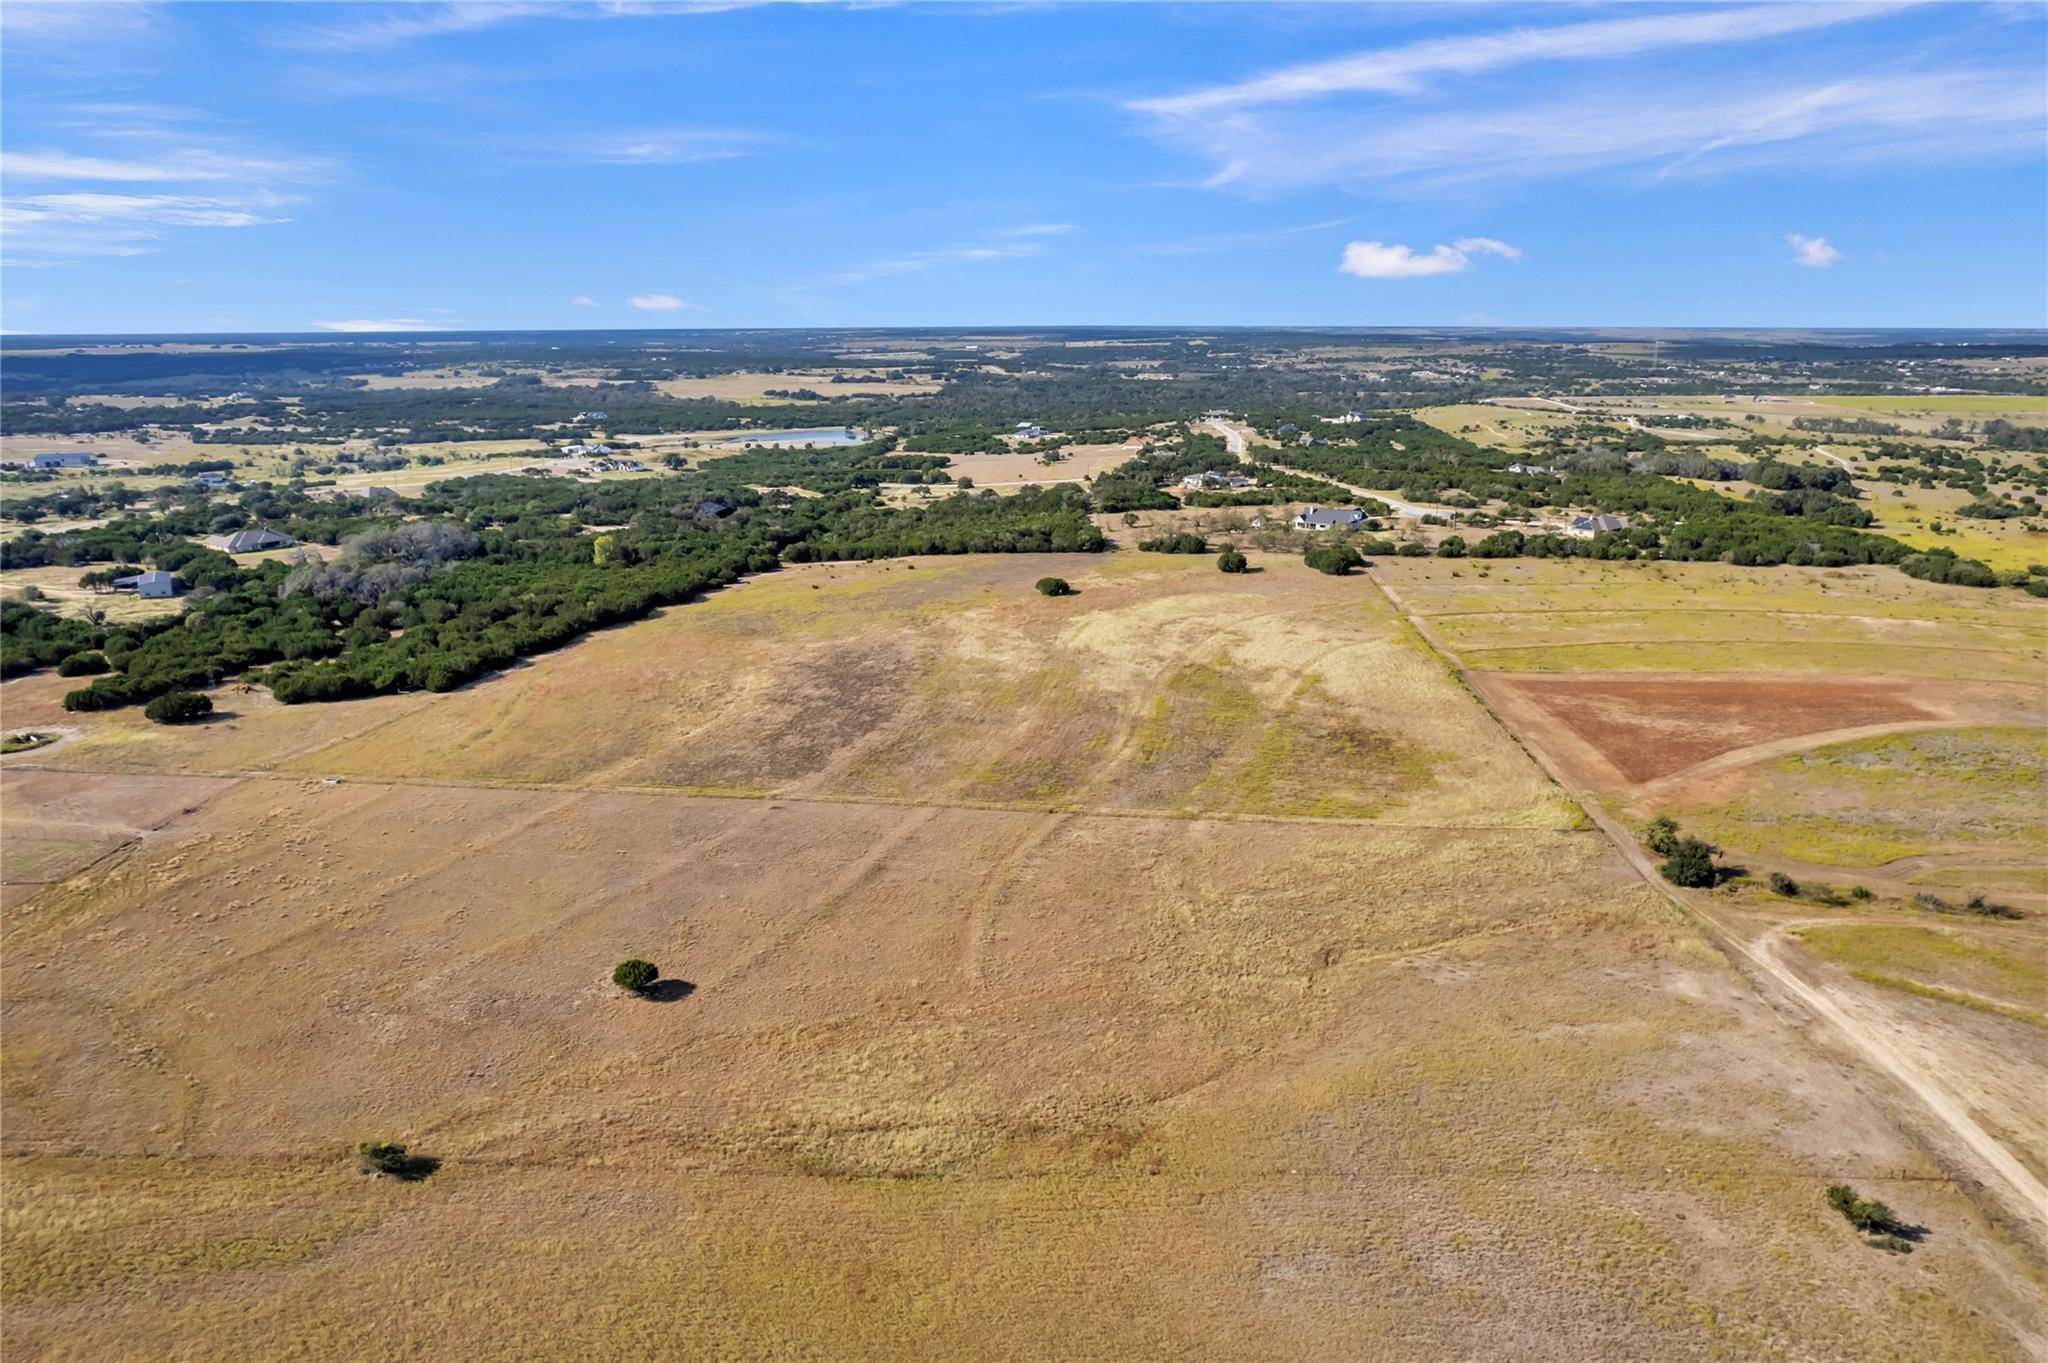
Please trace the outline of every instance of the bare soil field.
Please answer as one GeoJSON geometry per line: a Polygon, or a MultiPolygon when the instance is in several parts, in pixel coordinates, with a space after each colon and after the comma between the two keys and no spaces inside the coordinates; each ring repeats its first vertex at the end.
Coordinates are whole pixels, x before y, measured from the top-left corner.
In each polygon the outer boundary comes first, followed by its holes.
{"type": "Polygon", "coordinates": [[[1916,701],[1910,684],[1822,679],[1776,680],[1567,676],[1490,676],[1489,687],[1517,691],[1569,730],[1634,785],[1683,770],[1708,758],[1777,740],[1849,728],[1937,719],[1938,712],[1916,701]]]}
{"type": "MultiPolygon", "coordinates": [[[[6,1102],[0,1289],[9,1353],[48,1359],[463,1357],[1201,1358],[2018,1359],[2040,1354],[2043,1251],[1958,1179],[1890,1089],[1811,1043],[1617,857],[1365,578],[1326,579],[1278,556],[1233,579],[1209,563],[1127,553],[814,566],[761,577],[445,694],[291,709],[239,692],[216,723],[165,731],[121,713],[69,717],[77,737],[0,762],[6,824],[117,842],[95,860],[10,891],[0,923],[0,1080],[6,1102]],[[1837,1180],[1884,1198],[1925,1235],[1907,1256],[1877,1253],[1822,1200],[1837,1180]],[[364,1139],[395,1139],[443,1163],[417,1184],[359,1177],[347,1152],[364,1139]],[[638,953],[680,982],[637,1000],[609,985],[610,965],[638,953]],[[1080,588],[1050,601],[1029,590],[1048,571],[1080,588]]],[[[35,676],[0,686],[11,719],[42,713],[62,690],[35,676]]]]}

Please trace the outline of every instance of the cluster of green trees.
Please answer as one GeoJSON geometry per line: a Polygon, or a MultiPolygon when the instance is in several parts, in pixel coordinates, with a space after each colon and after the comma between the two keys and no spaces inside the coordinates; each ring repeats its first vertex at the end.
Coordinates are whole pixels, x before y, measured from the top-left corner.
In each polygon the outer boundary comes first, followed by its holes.
{"type": "MultiPolygon", "coordinates": [[[[149,629],[98,631],[18,603],[8,603],[4,650],[11,669],[34,668],[98,646],[115,670],[65,697],[71,710],[96,710],[141,703],[253,671],[286,703],[338,699],[408,689],[447,690],[515,659],[553,648],[592,628],[632,620],[785,561],[880,558],[914,554],[1095,551],[1106,547],[1084,494],[1074,487],[1028,488],[1012,496],[961,493],[918,507],[885,507],[865,480],[892,455],[865,446],[836,451],[761,451],[735,456],[747,473],[711,470],[679,477],[585,483],[504,474],[434,483],[416,500],[376,503],[380,517],[413,516],[414,520],[336,518],[330,528],[359,525],[334,562],[238,565],[224,556],[180,618],[149,629]],[[832,489],[819,495],[761,494],[734,481],[748,475],[773,476],[777,484],[832,489]]],[[[38,541],[35,553],[112,555],[166,565],[182,555],[208,555],[152,519],[135,518],[90,545],[38,541]]]]}
{"type": "Polygon", "coordinates": [[[1190,532],[1175,532],[1139,541],[1137,546],[1141,551],[1174,554],[1204,554],[1210,551],[1208,542],[1201,534],[1190,532]]]}
{"type": "Polygon", "coordinates": [[[0,600],[0,678],[11,677],[57,664],[81,651],[99,648],[106,637],[106,630],[83,620],[63,617],[16,600],[0,600]]]}

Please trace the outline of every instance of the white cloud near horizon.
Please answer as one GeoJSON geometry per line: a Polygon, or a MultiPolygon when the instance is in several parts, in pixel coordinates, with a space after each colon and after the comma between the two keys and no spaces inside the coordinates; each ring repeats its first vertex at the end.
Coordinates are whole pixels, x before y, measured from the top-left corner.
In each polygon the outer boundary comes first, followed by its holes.
{"type": "Polygon", "coordinates": [[[668,294],[655,293],[635,296],[628,299],[629,305],[637,309],[648,311],[672,311],[686,309],[695,309],[699,306],[689,303],[678,297],[668,294]]]}
{"type": "Polygon", "coordinates": [[[1385,243],[1375,240],[1350,242],[1345,246],[1338,268],[1339,272],[1367,279],[1408,279],[1463,272],[1471,267],[1474,256],[1491,255],[1514,261],[1524,259],[1524,251],[1493,238],[1462,238],[1451,244],[1440,244],[1422,254],[1404,244],[1385,243]]]}
{"type": "Polygon", "coordinates": [[[572,306],[583,308],[592,308],[600,306],[596,300],[587,295],[578,295],[570,300],[572,306]]]}
{"type": "Polygon", "coordinates": [[[1843,253],[1821,236],[1810,237],[1797,233],[1788,233],[1785,240],[1793,249],[1793,263],[1810,268],[1826,268],[1843,259],[1843,253]]]}
{"type": "Polygon", "coordinates": [[[320,321],[313,324],[319,330],[341,333],[416,332],[436,331],[446,329],[439,324],[416,318],[398,318],[394,319],[357,319],[330,321],[320,321]]]}

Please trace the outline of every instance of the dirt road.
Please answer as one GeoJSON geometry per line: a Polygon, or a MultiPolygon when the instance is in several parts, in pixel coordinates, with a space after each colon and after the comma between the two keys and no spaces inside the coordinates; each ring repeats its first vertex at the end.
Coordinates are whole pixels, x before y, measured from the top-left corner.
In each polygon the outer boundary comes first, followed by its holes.
{"type": "MultiPolygon", "coordinates": [[[[1665,882],[1645,848],[1535,747],[1524,745],[1553,780],[1570,793],[1640,877],[1695,923],[1726,953],[1822,1025],[1841,1044],[1910,1093],[1954,1139],[1954,1152],[1986,1176],[1985,1187],[2016,1215],[2037,1239],[2048,1245],[2048,1186],[1978,1123],[1961,1101],[1924,1062],[1903,1048],[1894,1034],[1877,1022],[1851,1013],[1826,987],[1806,982],[1775,951],[1777,943],[1769,935],[1754,944],[1721,921],[1705,897],[1665,882]]],[[[1374,576],[1375,585],[1430,646],[1454,665],[1468,686],[1473,685],[1457,655],[1405,602],[1396,590],[1374,576]]]]}

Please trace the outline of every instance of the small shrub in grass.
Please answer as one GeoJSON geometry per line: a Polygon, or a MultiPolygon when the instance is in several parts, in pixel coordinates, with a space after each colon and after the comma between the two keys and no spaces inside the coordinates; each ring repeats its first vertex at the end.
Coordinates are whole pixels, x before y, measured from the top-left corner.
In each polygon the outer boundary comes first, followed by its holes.
{"type": "Polygon", "coordinates": [[[1241,552],[1233,547],[1224,550],[1218,557],[1218,567],[1221,572],[1232,574],[1242,574],[1249,570],[1248,558],[1241,552]]]}
{"type": "Polygon", "coordinates": [[[1076,594],[1070,584],[1063,578],[1047,576],[1036,581],[1035,588],[1040,594],[1049,597],[1062,597],[1076,594]]]}
{"type": "Polygon", "coordinates": [[[1904,1237],[1894,1234],[1886,1234],[1876,1237],[1870,1241],[1872,1246],[1893,1254],[1911,1254],[1914,1246],[1904,1237]]]}
{"type": "Polygon", "coordinates": [[[1798,897],[1800,893],[1800,885],[1796,880],[1781,872],[1773,872],[1769,874],[1768,882],[1772,892],[1785,897],[1798,897]]]}
{"type": "Polygon", "coordinates": [[[612,974],[613,981],[618,987],[637,994],[646,992],[659,977],[659,969],[652,963],[635,957],[618,963],[612,974]]]}
{"type": "Polygon", "coordinates": [[[1643,837],[1644,844],[1651,852],[1667,857],[1676,851],[1679,839],[1679,832],[1674,820],[1668,815],[1658,815],[1645,826],[1643,837]]]}
{"type": "Polygon", "coordinates": [[[1829,1205],[1860,1231],[1876,1234],[1891,1233],[1897,1228],[1897,1222],[1890,1208],[1879,1200],[1860,1197],[1849,1185],[1836,1184],[1828,1187],[1826,1197],[1829,1205]]]}
{"type": "Polygon", "coordinates": [[[212,713],[214,707],[210,698],[204,695],[187,691],[171,691],[150,700],[143,710],[147,719],[160,724],[178,724],[194,722],[212,713]]]}
{"type": "Polygon", "coordinates": [[[1850,898],[1860,901],[1869,900],[1872,896],[1870,890],[1861,885],[1855,885],[1848,891],[1850,898]]]}
{"type": "Polygon", "coordinates": [[[1421,557],[1428,556],[1430,552],[1427,546],[1416,541],[1402,543],[1396,552],[1398,556],[1407,557],[1421,557]]]}
{"type": "Polygon", "coordinates": [[[439,1167],[438,1159],[410,1154],[404,1144],[380,1142],[362,1142],[357,1147],[358,1168],[365,1174],[414,1181],[425,1178],[439,1167]]]}
{"type": "Polygon", "coordinates": [[[79,652],[67,656],[58,663],[57,672],[59,676],[68,677],[104,674],[111,670],[111,665],[106,658],[95,652],[79,652]]]}

